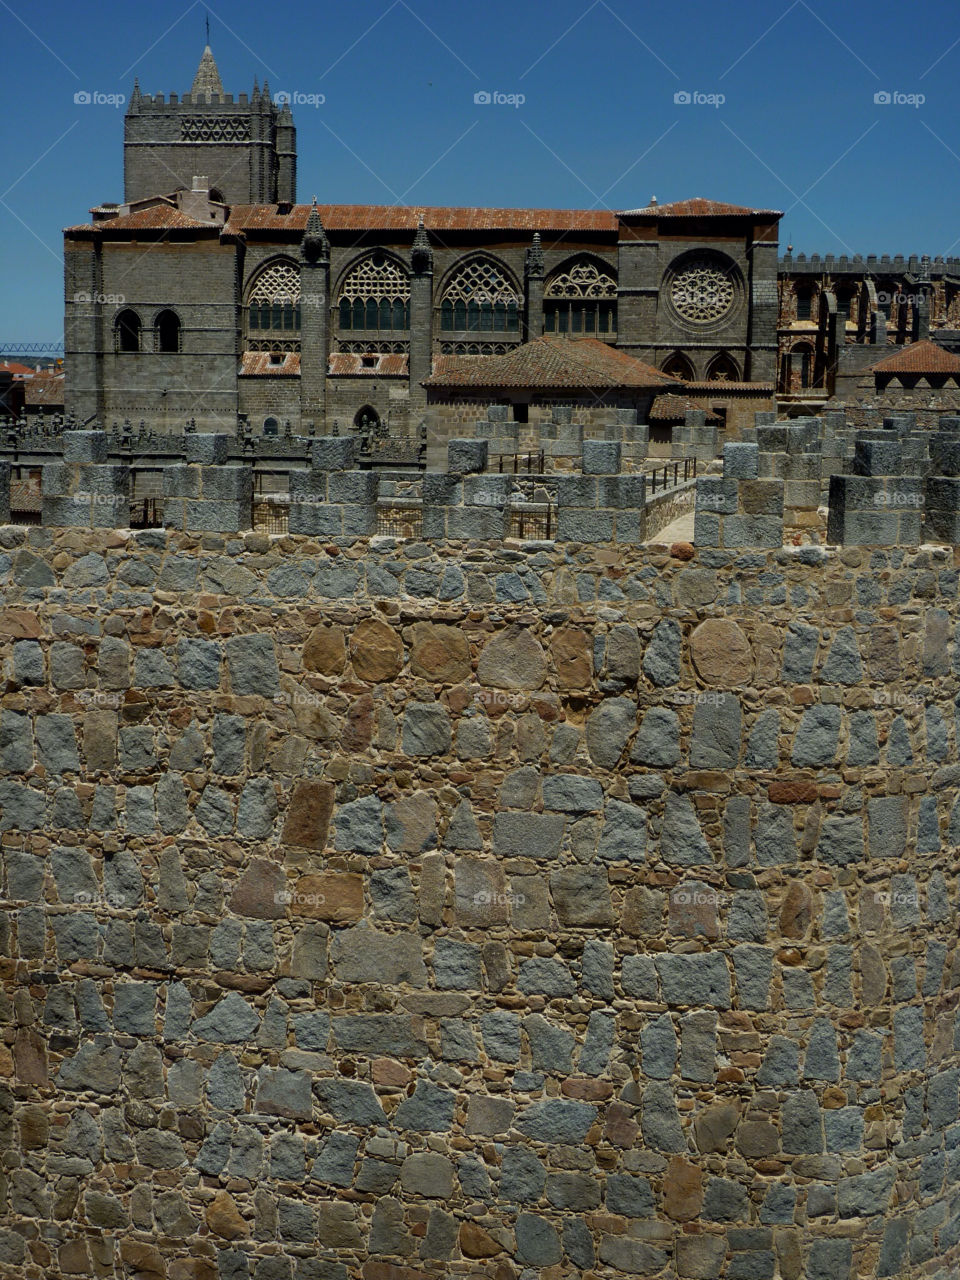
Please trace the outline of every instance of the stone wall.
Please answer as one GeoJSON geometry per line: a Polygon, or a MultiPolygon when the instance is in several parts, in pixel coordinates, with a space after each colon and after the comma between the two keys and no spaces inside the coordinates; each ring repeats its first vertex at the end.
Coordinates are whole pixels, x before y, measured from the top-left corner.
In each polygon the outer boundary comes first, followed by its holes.
{"type": "Polygon", "coordinates": [[[2,1277],[254,1280],[559,1280],[566,1277],[954,1278],[960,1232],[957,696],[960,685],[957,552],[804,548],[739,553],[702,548],[687,562],[644,548],[491,549],[465,545],[5,527],[0,532],[2,952],[2,1277]]]}

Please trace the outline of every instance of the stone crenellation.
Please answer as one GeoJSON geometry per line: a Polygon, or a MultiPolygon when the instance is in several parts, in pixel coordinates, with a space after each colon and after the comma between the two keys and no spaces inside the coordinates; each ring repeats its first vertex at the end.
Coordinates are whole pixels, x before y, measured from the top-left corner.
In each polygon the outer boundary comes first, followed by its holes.
{"type": "Polygon", "coordinates": [[[937,431],[919,430],[913,413],[886,417],[881,430],[864,430],[836,410],[822,416],[770,422],[764,414],[742,440],[723,445],[723,474],[698,479],[694,540],[698,545],[725,548],[767,547],[804,542],[840,545],[916,547],[927,541],[956,544],[957,523],[953,516],[960,487],[956,482],[960,465],[960,417],[940,415],[937,431]]]}
{"type": "MultiPolygon", "coordinates": [[[[0,1245],[2,1280],[125,1275],[181,1280],[546,1280],[597,1277],[953,1280],[960,1262],[960,1027],[959,576],[954,549],[783,547],[753,550],[577,545],[515,547],[439,541],[8,526],[0,530],[0,865],[0,1090],[6,1203],[0,1245]]],[[[759,446],[730,454],[728,483],[786,485],[761,471],[759,446]]]]}

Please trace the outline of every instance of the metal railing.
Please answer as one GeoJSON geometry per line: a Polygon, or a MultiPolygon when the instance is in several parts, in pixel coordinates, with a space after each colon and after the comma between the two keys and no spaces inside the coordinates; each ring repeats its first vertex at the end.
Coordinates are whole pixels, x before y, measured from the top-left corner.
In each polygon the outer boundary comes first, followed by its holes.
{"type": "Polygon", "coordinates": [[[649,474],[651,478],[651,494],[655,494],[658,488],[657,479],[658,475],[662,475],[662,480],[659,487],[661,491],[665,490],[669,487],[674,487],[680,483],[697,476],[697,458],[689,458],[679,462],[667,463],[661,468],[654,468],[649,474]],[[670,483],[668,477],[672,470],[672,484],[670,483]],[[682,468],[682,478],[680,473],[682,468]]]}
{"type": "Polygon", "coordinates": [[[533,540],[538,541],[551,540],[554,534],[556,520],[552,503],[537,503],[539,504],[519,505],[508,507],[509,526],[508,537],[524,540],[533,540]]]}
{"type": "Polygon", "coordinates": [[[543,474],[545,469],[545,451],[541,449],[538,451],[512,455],[512,468],[509,464],[511,456],[500,454],[498,458],[498,473],[504,474],[504,458],[507,457],[508,463],[506,471],[513,474],[521,474],[524,470],[523,461],[526,461],[526,474],[543,474]]]}

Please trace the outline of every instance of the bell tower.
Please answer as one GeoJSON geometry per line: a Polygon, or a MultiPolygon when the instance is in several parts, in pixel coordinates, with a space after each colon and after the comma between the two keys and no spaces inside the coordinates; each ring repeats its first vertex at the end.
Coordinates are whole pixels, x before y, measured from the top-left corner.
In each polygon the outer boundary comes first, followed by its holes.
{"type": "Polygon", "coordinates": [[[211,47],[205,46],[189,94],[143,95],[136,81],[125,117],[124,152],[124,199],[126,203],[191,187],[194,174],[205,174],[213,194],[228,204],[253,204],[294,203],[296,198],[296,133],[289,105],[272,102],[266,82],[260,91],[255,80],[252,95],[225,94],[211,47]]]}

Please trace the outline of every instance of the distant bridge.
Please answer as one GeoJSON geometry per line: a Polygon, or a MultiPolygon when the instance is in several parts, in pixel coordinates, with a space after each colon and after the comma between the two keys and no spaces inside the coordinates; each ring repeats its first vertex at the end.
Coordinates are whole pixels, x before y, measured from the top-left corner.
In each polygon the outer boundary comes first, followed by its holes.
{"type": "Polygon", "coordinates": [[[37,342],[12,342],[8,343],[0,341],[0,354],[5,356],[20,355],[41,355],[46,354],[54,356],[64,356],[64,343],[62,338],[56,340],[37,342]]]}

